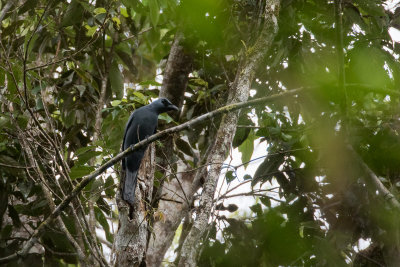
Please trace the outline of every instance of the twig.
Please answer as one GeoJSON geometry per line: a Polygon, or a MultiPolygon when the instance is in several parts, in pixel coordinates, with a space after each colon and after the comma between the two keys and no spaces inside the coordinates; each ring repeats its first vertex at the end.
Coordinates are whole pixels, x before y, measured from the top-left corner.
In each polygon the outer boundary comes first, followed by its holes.
{"type": "Polygon", "coordinates": [[[12,168],[21,169],[28,169],[33,168],[35,167],[29,166],[23,166],[11,165],[3,163],[0,163],[0,166],[12,168]]]}
{"type": "MultiPolygon", "coordinates": [[[[2,21],[4,18],[6,14],[9,10],[17,1],[15,0],[9,0],[2,10],[1,9],[0,16],[0,24],[1,26],[2,21]]],[[[0,35],[1,37],[1,33],[0,31],[0,35]]]]}
{"type": "Polygon", "coordinates": [[[302,92],[305,89],[301,87],[296,89],[286,91],[282,93],[242,102],[227,105],[193,119],[180,125],[161,131],[130,147],[105,163],[96,170],[82,179],[82,180],[62,202],[57,207],[39,226],[34,232],[30,239],[26,242],[21,250],[6,257],[0,258],[0,264],[5,263],[17,258],[19,256],[26,256],[29,250],[38,240],[42,236],[47,225],[48,225],[61,214],[61,212],[67,208],[69,204],[83,189],[87,185],[98,176],[104,172],[123,158],[134,151],[145,147],[149,144],[170,134],[184,130],[202,122],[207,119],[209,119],[221,114],[228,113],[248,106],[257,105],[289,96],[302,92]]]}
{"type": "Polygon", "coordinates": [[[138,37],[138,35],[140,35],[149,31],[152,29],[153,29],[153,27],[149,27],[149,28],[144,29],[136,34],[130,36],[125,38],[122,40],[120,41],[123,42],[129,40],[133,38],[138,37]]]}
{"type": "MultiPolygon", "coordinates": [[[[172,173],[172,174],[175,178],[177,181],[184,196],[187,203],[186,203],[189,207],[190,205],[190,204],[187,196],[182,185],[182,184],[179,179],[175,172],[172,173]]],[[[173,166],[172,165],[169,161],[163,149],[161,147],[161,152],[162,152],[168,164],[171,169],[172,170],[173,170],[173,166]]]]}

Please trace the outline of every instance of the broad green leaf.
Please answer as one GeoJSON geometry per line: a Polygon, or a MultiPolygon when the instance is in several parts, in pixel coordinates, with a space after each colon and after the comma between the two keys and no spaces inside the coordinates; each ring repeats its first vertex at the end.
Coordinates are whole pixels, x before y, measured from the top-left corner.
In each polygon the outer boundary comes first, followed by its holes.
{"type": "Polygon", "coordinates": [[[261,204],[258,203],[252,206],[250,206],[250,209],[255,213],[258,215],[261,215],[262,213],[262,209],[261,204]]]}
{"type": "Polygon", "coordinates": [[[247,168],[249,162],[252,156],[254,149],[254,143],[255,137],[253,131],[251,131],[244,142],[240,145],[238,149],[241,154],[242,154],[241,159],[242,159],[242,163],[244,163],[244,167],[247,168]]]}
{"type": "Polygon", "coordinates": [[[85,27],[87,30],[86,34],[87,36],[92,37],[95,33],[97,31],[98,27],[97,25],[93,26],[85,25],[85,27]]]}
{"type": "Polygon", "coordinates": [[[82,20],[81,19],[83,15],[84,9],[81,5],[77,0],[72,0],[70,4],[69,4],[66,12],[61,23],[61,26],[64,27],[70,26],[75,24],[77,23],[81,23],[82,20]]]}
{"type": "Polygon", "coordinates": [[[111,198],[115,196],[114,185],[115,185],[114,178],[113,180],[112,176],[108,176],[105,182],[104,186],[104,190],[107,196],[111,198]]]}
{"type": "Polygon", "coordinates": [[[30,1],[25,1],[25,2],[22,6],[17,9],[19,15],[20,15],[26,12],[33,10],[35,8],[38,1],[39,0],[28,0],[30,1]]]}
{"type": "Polygon", "coordinates": [[[109,76],[110,81],[112,90],[116,95],[117,100],[118,99],[121,99],[123,96],[123,90],[124,86],[123,83],[123,79],[117,63],[114,59],[110,69],[109,76]]]}
{"type": "Polygon", "coordinates": [[[127,9],[123,7],[120,8],[121,15],[125,17],[126,18],[130,17],[129,16],[127,12],[127,9]]]}
{"type": "Polygon", "coordinates": [[[158,0],[148,0],[148,2],[150,13],[150,19],[153,26],[154,27],[156,27],[158,23],[160,12],[159,3],[158,5],[158,0]]]}
{"type": "Polygon", "coordinates": [[[369,15],[376,16],[386,16],[385,10],[382,4],[379,3],[375,1],[367,0],[355,0],[355,3],[359,5],[363,11],[369,15]]]}
{"type": "Polygon", "coordinates": [[[164,113],[160,114],[158,118],[160,119],[158,120],[163,120],[167,123],[173,122],[174,121],[167,113],[164,113]]]}
{"type": "Polygon", "coordinates": [[[103,190],[103,187],[104,183],[102,178],[100,177],[96,178],[91,184],[90,191],[90,199],[94,202],[96,202],[99,198],[103,190]]]}
{"type": "Polygon", "coordinates": [[[180,138],[178,138],[175,142],[175,143],[179,150],[186,154],[187,155],[191,156],[193,155],[191,147],[188,143],[180,138]]]}
{"type": "Polygon", "coordinates": [[[78,165],[82,165],[86,163],[91,159],[101,154],[103,152],[97,151],[86,151],[86,152],[79,155],[76,164],[78,165]]]}
{"type": "Polygon", "coordinates": [[[112,106],[114,107],[119,105],[122,101],[120,100],[113,100],[111,103],[112,106]]]}
{"type": "Polygon", "coordinates": [[[25,129],[26,128],[28,124],[29,118],[24,115],[20,115],[17,119],[18,125],[23,129],[25,129]]]}
{"type": "Polygon", "coordinates": [[[71,179],[73,179],[80,178],[91,173],[94,169],[94,167],[86,166],[75,166],[71,168],[70,174],[69,174],[71,179]]]}
{"type": "Polygon", "coordinates": [[[105,8],[95,8],[97,9],[93,9],[95,10],[93,11],[96,15],[106,13],[107,12],[105,8]]]}
{"type": "Polygon", "coordinates": [[[276,173],[276,172],[280,170],[278,169],[285,159],[285,154],[283,153],[276,153],[274,154],[266,157],[263,163],[260,164],[255,173],[252,181],[251,184],[253,187],[257,182],[262,181],[269,181],[276,173]]]}
{"type": "Polygon", "coordinates": [[[113,17],[112,20],[114,22],[118,29],[120,29],[120,26],[121,22],[119,18],[117,17],[113,17]]]}
{"type": "Polygon", "coordinates": [[[260,197],[260,199],[261,203],[268,207],[271,207],[271,201],[269,197],[260,197]]]}
{"type": "Polygon", "coordinates": [[[107,240],[112,243],[113,241],[113,237],[110,231],[110,228],[106,218],[101,210],[97,207],[95,207],[95,215],[96,219],[100,224],[102,226],[105,233],[106,237],[107,240]]]}
{"type": "Polygon", "coordinates": [[[21,225],[21,223],[18,212],[15,209],[12,205],[8,205],[8,213],[9,217],[11,217],[13,224],[16,227],[20,227],[21,225]]]}

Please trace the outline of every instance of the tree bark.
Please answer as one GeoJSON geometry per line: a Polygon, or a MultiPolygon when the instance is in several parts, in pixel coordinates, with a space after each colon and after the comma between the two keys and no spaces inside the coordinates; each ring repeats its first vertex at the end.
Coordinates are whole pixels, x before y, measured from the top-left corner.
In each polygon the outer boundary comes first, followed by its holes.
{"type": "MultiPolygon", "coordinates": [[[[53,222],[61,214],[89,183],[108,169],[117,163],[123,158],[133,151],[144,147],[170,134],[187,129],[216,116],[237,110],[245,107],[262,104],[302,92],[305,88],[296,88],[298,89],[289,90],[282,93],[259,98],[243,102],[233,104],[225,106],[199,116],[191,120],[174,127],[172,127],[152,135],[146,139],[141,141],[133,146],[128,148],[106,162],[91,173],[81,178],[81,180],[56,208],[34,231],[19,251],[11,254],[0,259],[0,264],[9,262],[19,257],[25,257],[32,246],[34,246],[43,235],[47,226],[53,222]]],[[[205,176],[205,168],[197,172],[192,185],[192,190],[198,186],[198,182],[201,177],[205,176]]]]}
{"type": "Polygon", "coordinates": [[[135,193],[135,198],[136,200],[133,208],[132,219],[130,219],[130,206],[121,197],[121,190],[118,191],[116,197],[119,213],[119,227],[115,239],[115,266],[140,266],[145,260],[146,256],[148,231],[150,210],[152,198],[152,194],[154,178],[155,152],[155,147],[152,143],[147,150],[141,164],[138,174],[138,181],[135,193]]]}
{"type": "Polygon", "coordinates": [[[147,258],[147,262],[148,266],[160,266],[165,255],[173,240],[175,233],[183,218],[188,213],[188,206],[182,191],[183,189],[186,195],[189,195],[191,200],[196,190],[192,190],[192,185],[196,172],[187,172],[183,173],[177,174],[177,178],[181,181],[182,189],[181,187],[176,179],[168,183],[164,184],[162,196],[164,200],[160,201],[157,213],[156,220],[154,224],[153,232],[149,240],[149,246],[147,258]]]}
{"type": "MultiPolygon", "coordinates": [[[[207,161],[210,166],[205,184],[204,184],[196,219],[182,246],[178,259],[178,266],[196,266],[196,262],[199,252],[202,237],[209,228],[209,220],[213,206],[213,201],[218,180],[222,168],[222,164],[211,164],[209,163],[219,163],[224,161],[229,150],[235,133],[239,115],[239,111],[229,113],[224,116],[218,130],[215,142],[207,161]]],[[[242,61],[241,67],[239,67],[233,84],[229,91],[228,104],[239,102],[247,101],[249,94],[250,87],[252,83],[255,72],[265,53],[270,47],[278,28],[277,19],[279,12],[279,0],[266,0],[264,14],[264,23],[262,26],[261,32],[255,43],[244,52],[245,57],[242,61]]]]}
{"type": "MultiPolygon", "coordinates": [[[[158,208],[156,216],[154,218],[154,226],[150,234],[146,262],[148,266],[160,266],[164,256],[171,244],[176,230],[180,223],[182,218],[182,202],[185,197],[182,191],[189,192],[194,178],[193,173],[184,173],[177,176],[170,181],[164,183],[165,179],[161,180],[158,190],[153,194],[155,199],[154,208],[158,208]],[[162,197],[171,201],[165,201],[159,198],[162,197]],[[176,194],[170,193],[175,191],[176,194]]],[[[173,44],[171,48],[164,74],[160,97],[166,97],[181,109],[184,101],[184,95],[188,82],[189,74],[192,67],[192,61],[190,55],[184,52],[184,48],[181,44],[183,37],[182,33],[178,32],[175,37],[173,44]]],[[[172,135],[162,142],[166,144],[158,154],[161,159],[160,165],[160,169],[165,170],[171,169],[173,163],[168,161],[172,156],[174,143],[172,135]]],[[[179,117],[179,113],[174,116],[176,121],[179,117]]],[[[185,168],[184,165],[178,168],[185,168]]]]}
{"type": "Polygon", "coordinates": [[[171,48],[166,67],[164,72],[164,76],[162,86],[160,93],[160,97],[164,97],[168,98],[171,102],[179,107],[182,107],[184,98],[184,93],[186,89],[188,82],[189,74],[192,68],[192,61],[191,56],[184,52],[184,48],[181,43],[183,38],[183,34],[177,31],[173,44],[171,48]]]}

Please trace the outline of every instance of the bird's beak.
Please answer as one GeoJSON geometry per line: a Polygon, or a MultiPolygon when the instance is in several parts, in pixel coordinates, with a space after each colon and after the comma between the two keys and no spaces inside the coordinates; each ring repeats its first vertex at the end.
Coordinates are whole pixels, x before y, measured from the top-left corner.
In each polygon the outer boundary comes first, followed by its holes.
{"type": "Polygon", "coordinates": [[[179,111],[179,108],[178,107],[174,105],[170,105],[169,108],[172,110],[179,111]]]}

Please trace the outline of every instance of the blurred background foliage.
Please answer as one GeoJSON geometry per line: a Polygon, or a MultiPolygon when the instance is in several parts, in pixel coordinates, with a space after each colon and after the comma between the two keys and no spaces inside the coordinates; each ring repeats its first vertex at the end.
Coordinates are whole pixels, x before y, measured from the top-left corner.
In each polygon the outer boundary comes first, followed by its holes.
{"type": "MultiPolygon", "coordinates": [[[[400,28],[400,9],[388,9],[383,0],[342,0],[342,16],[338,15],[338,8],[332,0],[282,0],[279,18],[279,32],[255,77],[251,99],[302,88],[301,93],[280,98],[272,103],[243,110],[233,145],[240,151],[244,165],[253,157],[254,141],[265,141],[265,157],[259,161],[254,176],[237,177],[235,172],[227,172],[226,182],[250,180],[254,204],[245,215],[235,212],[226,215],[217,215],[210,232],[204,237],[199,266],[386,266],[400,258],[399,212],[370,181],[371,173],[398,199],[400,182],[399,91],[400,80],[399,44],[392,40],[388,30],[400,28]],[[343,47],[342,59],[338,52],[343,47]],[[338,18],[342,23],[338,30],[338,18]]],[[[225,104],[228,91],[240,63],[241,51],[256,36],[259,29],[258,16],[264,3],[260,1],[216,0],[194,1],[190,0],[96,1],[73,0],[69,1],[20,0],[1,16],[0,35],[0,218],[0,258],[17,251],[38,225],[52,211],[41,186],[48,188],[56,206],[80,179],[119,151],[125,124],[131,112],[158,96],[162,74],[174,36],[179,32],[183,33],[185,51],[192,57],[193,63],[182,111],[175,123],[182,123],[225,104]],[[101,95],[102,82],[106,87],[100,137],[94,142],[96,111],[101,95]]],[[[88,200],[96,201],[95,216],[98,228],[105,232],[105,240],[89,236],[81,242],[93,245],[113,243],[113,230],[109,223],[118,217],[112,204],[117,188],[117,177],[110,172],[90,184],[79,198],[83,209],[76,211],[83,217],[89,213],[88,200]]],[[[76,251],[64,233],[54,224],[40,241],[42,248],[29,256],[30,265],[45,263],[53,266],[79,263],[76,251]]],[[[173,161],[188,160],[187,155],[205,154],[220,119],[215,118],[181,134],[174,147],[176,152],[173,161]]],[[[83,236],[89,229],[71,216],[68,209],[61,219],[72,236],[83,236]]],[[[9,1],[0,0],[0,10],[4,11],[9,1]]],[[[167,124],[173,119],[166,115],[160,118],[167,124]]],[[[223,198],[217,203],[220,210],[224,210],[223,198]]],[[[201,163],[194,161],[190,163],[194,168],[201,163]]]]}

